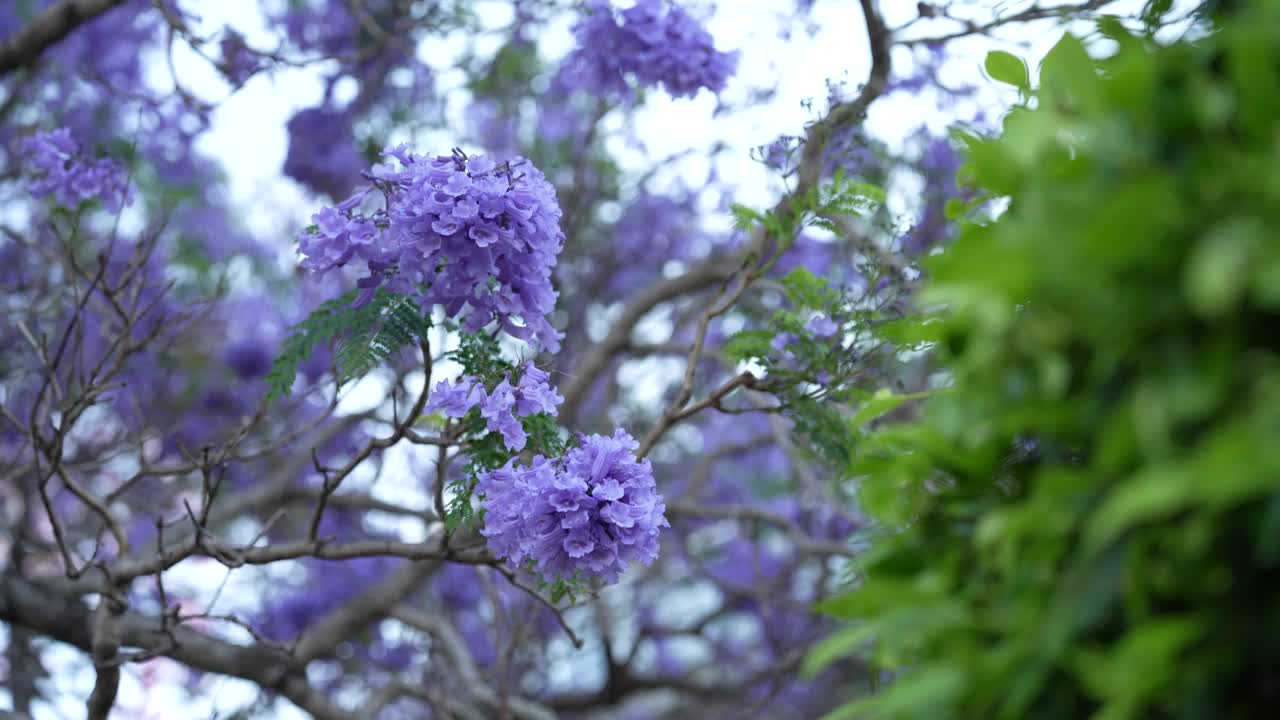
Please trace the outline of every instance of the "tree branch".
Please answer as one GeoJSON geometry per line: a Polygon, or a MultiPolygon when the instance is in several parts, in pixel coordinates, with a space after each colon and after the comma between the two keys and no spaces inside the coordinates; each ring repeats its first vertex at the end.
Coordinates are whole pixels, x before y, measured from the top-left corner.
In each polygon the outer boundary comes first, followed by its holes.
{"type": "MultiPolygon", "coordinates": [[[[160,654],[196,669],[245,679],[280,693],[319,720],[356,720],[357,716],[344,710],[308,684],[301,666],[279,651],[261,646],[238,646],[180,626],[164,629],[161,619],[125,611],[114,619],[121,647],[140,647],[144,652],[161,650],[160,654]]],[[[23,627],[89,652],[93,649],[93,612],[75,596],[57,592],[42,584],[8,574],[0,575],[0,621],[23,627]]]]}
{"type": "Polygon", "coordinates": [[[63,0],[43,11],[27,24],[0,43],[0,76],[33,62],[48,48],[61,40],[78,27],[117,6],[123,5],[126,0],[63,0]]]}

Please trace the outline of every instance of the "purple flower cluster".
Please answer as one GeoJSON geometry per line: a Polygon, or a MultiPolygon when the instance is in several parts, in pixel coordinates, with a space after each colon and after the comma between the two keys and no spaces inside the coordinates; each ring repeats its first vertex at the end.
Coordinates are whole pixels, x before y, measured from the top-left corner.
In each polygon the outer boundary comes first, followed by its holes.
{"type": "Polygon", "coordinates": [[[230,82],[237,87],[242,85],[262,67],[260,57],[246,43],[242,34],[228,27],[224,32],[219,44],[221,55],[219,68],[230,82]]]}
{"type": "Polygon", "coordinates": [[[29,166],[37,176],[30,184],[31,191],[38,197],[54,194],[59,203],[69,208],[77,208],[82,202],[98,197],[109,211],[117,211],[132,201],[132,194],[127,182],[126,169],[123,164],[108,158],[97,159],[85,156],[67,127],[47,132],[39,132],[24,141],[23,149],[29,156],[29,166]]]}
{"type": "Polygon", "coordinates": [[[372,188],[312,217],[316,227],[304,231],[299,240],[305,268],[322,273],[358,258],[366,263],[371,275],[360,281],[368,299],[382,283],[394,292],[417,295],[423,305],[440,304],[449,316],[467,315],[466,329],[472,333],[497,319],[508,334],[532,342],[551,352],[558,352],[560,335],[546,318],[554,309],[557,294],[551,283],[551,273],[565,239],[559,225],[561,212],[553,187],[531,163],[519,157],[501,164],[481,155],[468,156],[461,151],[433,158],[411,154],[402,146],[387,151],[402,167],[378,166],[370,175],[376,188],[382,192],[387,206],[363,215],[359,207],[372,188]]]}
{"type": "Polygon", "coordinates": [[[347,112],[326,107],[315,107],[299,111],[287,123],[289,144],[284,166],[284,173],[314,191],[326,194],[335,199],[345,197],[355,188],[360,174],[368,165],[358,148],[352,127],[354,120],[347,112]]]}
{"type": "Polygon", "coordinates": [[[693,97],[704,87],[718,94],[737,67],[737,55],[716,50],[712,36],[681,7],[659,0],[638,0],[635,5],[616,15],[608,0],[592,0],[588,5],[586,14],[574,28],[578,46],[566,60],[565,69],[571,84],[594,94],[633,96],[626,77],[631,74],[643,86],[661,85],[673,97],[693,97]]]}
{"type": "Polygon", "coordinates": [[[626,432],[618,429],[612,437],[596,435],[581,438],[581,444],[555,460],[536,455],[529,466],[515,466],[515,460],[482,476],[477,487],[486,511],[483,530],[492,551],[515,567],[529,560],[543,577],[569,578],[576,574],[615,582],[631,561],[651,562],[657,557],[659,528],[668,527],[663,500],[657,490],[649,461],[634,458],[638,443],[626,432]]]}
{"type": "Polygon", "coordinates": [[[524,365],[521,377],[515,386],[511,385],[509,375],[490,391],[486,392],[482,384],[475,377],[462,377],[455,383],[448,380],[440,381],[433,390],[425,407],[428,412],[440,412],[448,417],[463,418],[472,408],[479,407],[488,429],[501,434],[508,449],[517,452],[523,450],[527,442],[527,434],[518,418],[540,413],[555,415],[563,397],[548,383],[549,375],[531,363],[524,365]]]}

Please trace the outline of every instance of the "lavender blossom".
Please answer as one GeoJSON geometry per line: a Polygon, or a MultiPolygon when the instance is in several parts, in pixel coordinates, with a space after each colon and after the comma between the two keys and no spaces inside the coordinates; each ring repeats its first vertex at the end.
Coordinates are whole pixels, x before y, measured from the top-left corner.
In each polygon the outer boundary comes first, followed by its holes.
{"type": "Polygon", "coordinates": [[[447,417],[456,418],[463,418],[470,409],[479,405],[484,399],[484,392],[483,387],[477,384],[473,378],[465,377],[455,383],[449,380],[444,380],[437,384],[431,393],[425,406],[426,412],[440,412],[447,417]]]}
{"type": "Polygon", "coordinates": [[[487,396],[481,405],[481,415],[486,421],[486,425],[489,430],[501,434],[507,447],[514,451],[523,450],[527,442],[527,436],[520,422],[514,415],[515,395],[508,379],[504,378],[487,396]]]}
{"type": "Polygon", "coordinates": [[[633,560],[648,564],[657,557],[659,529],[669,526],[665,517],[665,506],[655,484],[649,461],[634,458],[638,443],[626,432],[618,429],[612,437],[596,435],[582,438],[582,444],[555,461],[536,455],[529,466],[517,466],[514,459],[505,466],[482,475],[478,487],[486,511],[484,533],[493,552],[516,567],[529,560],[543,577],[566,578],[579,575],[615,582],[633,560]]]}
{"type": "Polygon", "coordinates": [[[839,326],[835,321],[828,317],[822,315],[818,315],[809,320],[805,327],[807,331],[811,333],[815,336],[824,338],[832,336],[839,330],[839,326]]]}
{"type": "Polygon", "coordinates": [[[511,386],[510,377],[506,377],[488,392],[474,376],[463,377],[456,382],[445,380],[437,384],[428,398],[425,408],[428,412],[441,412],[448,417],[463,418],[474,408],[479,408],[488,430],[501,434],[508,449],[517,452],[523,450],[527,443],[527,435],[519,418],[539,413],[555,415],[563,397],[548,383],[549,375],[529,362],[523,367],[521,377],[515,386],[511,386]]]}
{"type": "Polygon", "coordinates": [[[219,48],[222,56],[219,64],[219,68],[227,79],[235,86],[241,86],[254,74],[261,68],[260,57],[246,43],[242,34],[228,27],[224,32],[219,44],[219,48]]]}
{"type": "Polygon", "coordinates": [[[516,406],[517,412],[525,416],[541,412],[553,415],[557,414],[557,407],[564,399],[553,386],[549,384],[549,374],[531,363],[527,363],[524,368],[515,392],[516,406]]]}
{"type": "Polygon", "coordinates": [[[533,165],[521,157],[499,164],[486,157],[456,151],[451,155],[432,158],[411,154],[402,145],[385,153],[401,166],[378,166],[370,174],[388,207],[364,216],[357,209],[372,188],[312,217],[315,225],[299,237],[304,268],[322,273],[358,258],[365,262],[371,274],[361,283],[369,295],[382,283],[394,292],[417,295],[423,305],[440,304],[451,317],[466,316],[465,330],[473,332],[496,320],[507,333],[556,353],[561,337],[546,318],[554,309],[557,293],[551,286],[551,273],[565,239],[559,225],[561,211],[552,186],[533,165]]]}
{"type": "Polygon", "coordinates": [[[289,146],[284,165],[285,174],[312,190],[336,198],[346,197],[356,185],[360,173],[367,165],[358,149],[352,128],[353,118],[346,112],[326,107],[302,109],[288,121],[289,146]]]}
{"type": "Polygon", "coordinates": [[[30,157],[30,167],[36,176],[30,183],[30,189],[37,198],[53,194],[60,204],[73,209],[88,200],[98,198],[108,210],[117,211],[132,201],[132,193],[127,183],[126,170],[123,164],[108,158],[97,159],[86,156],[67,128],[63,127],[47,132],[38,132],[23,143],[23,149],[30,157]]]}
{"type": "Polygon", "coordinates": [[[702,87],[718,94],[736,69],[737,54],[718,51],[710,34],[681,7],[658,0],[639,0],[631,7],[616,15],[608,0],[592,0],[574,30],[578,45],[565,61],[564,72],[570,84],[597,95],[631,98],[633,94],[626,78],[632,75],[641,86],[662,86],[672,97],[694,97],[702,87]]]}

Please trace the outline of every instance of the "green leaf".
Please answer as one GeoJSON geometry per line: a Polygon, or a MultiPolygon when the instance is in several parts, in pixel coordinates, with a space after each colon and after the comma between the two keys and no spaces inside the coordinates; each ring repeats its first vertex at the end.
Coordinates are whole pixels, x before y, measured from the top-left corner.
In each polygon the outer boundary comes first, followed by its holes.
{"type": "Polygon", "coordinates": [[[811,650],[804,663],[802,672],[805,677],[812,678],[835,661],[852,655],[871,640],[874,635],[875,626],[868,623],[851,625],[843,628],[821,642],[811,650]]]}
{"type": "Polygon", "coordinates": [[[1041,93],[1057,99],[1070,98],[1077,101],[1089,98],[1097,77],[1095,62],[1079,39],[1067,32],[1062,37],[1046,55],[1040,65],[1040,77],[1041,93]]]}
{"type": "Polygon", "coordinates": [[[883,693],[849,703],[823,716],[821,720],[852,720],[856,718],[880,719],[885,718],[945,718],[955,716],[947,710],[953,706],[954,699],[965,690],[967,675],[958,668],[933,665],[896,679],[883,693]]]}
{"type": "Polygon", "coordinates": [[[369,302],[359,308],[352,305],[359,291],[352,290],[319,306],[304,320],[290,328],[290,335],[284,340],[267,376],[267,403],[288,395],[292,388],[299,368],[320,347],[336,341],[335,359],[338,369],[337,383],[341,384],[363,374],[384,360],[393,352],[423,336],[430,327],[430,318],[422,314],[412,299],[380,289],[369,302]]]}
{"type": "Polygon", "coordinates": [[[338,385],[360,378],[389,358],[394,353],[424,337],[431,327],[430,316],[423,313],[415,299],[405,296],[400,296],[383,304],[374,318],[367,325],[354,329],[352,334],[342,339],[335,353],[339,374],[338,385]]]}
{"type": "Polygon", "coordinates": [[[1025,92],[1030,91],[1030,83],[1028,66],[1024,60],[1008,52],[996,50],[988,53],[984,65],[989,76],[996,80],[1013,86],[1025,92]]]}
{"type": "Polygon", "coordinates": [[[759,224],[764,222],[766,218],[763,214],[747,206],[735,203],[731,207],[731,212],[733,216],[735,229],[743,231],[751,231],[759,224]]]}
{"type": "Polygon", "coordinates": [[[770,344],[776,334],[772,331],[755,329],[739,331],[729,338],[725,345],[724,350],[725,355],[734,361],[745,361],[755,358],[764,358],[768,356],[771,349],[770,344]]]}
{"type": "Polygon", "coordinates": [[[882,388],[861,404],[860,408],[849,422],[850,427],[857,429],[878,418],[892,411],[908,401],[926,398],[934,393],[927,391],[903,394],[895,394],[887,388],[882,388]]]}
{"type": "Polygon", "coordinates": [[[831,296],[826,278],[818,277],[802,265],[792,270],[781,280],[787,291],[788,299],[797,306],[807,308],[823,308],[831,296]]]}
{"type": "Polygon", "coordinates": [[[1189,304],[1204,317],[1216,317],[1230,310],[1243,298],[1250,283],[1249,272],[1256,254],[1266,241],[1267,231],[1258,221],[1241,219],[1232,221],[1211,230],[1197,245],[1186,263],[1185,286],[1189,304]]]}

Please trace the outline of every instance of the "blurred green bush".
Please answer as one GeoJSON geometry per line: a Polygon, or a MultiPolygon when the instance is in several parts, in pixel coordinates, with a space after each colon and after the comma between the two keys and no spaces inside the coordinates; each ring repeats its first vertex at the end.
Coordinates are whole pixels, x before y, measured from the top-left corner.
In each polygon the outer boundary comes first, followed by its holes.
{"type": "Polygon", "coordinates": [[[883,685],[831,717],[906,718],[1280,718],[1280,241],[1280,2],[1255,0],[1174,42],[1162,44],[1111,19],[1099,25],[1113,53],[1096,60],[1074,36],[1065,36],[1043,60],[1036,89],[1016,57],[992,56],[986,66],[993,77],[1021,87],[1024,102],[1005,117],[999,138],[958,135],[968,148],[961,179],[1010,204],[992,221],[965,221],[959,241],[927,263],[926,311],[916,330],[935,342],[952,388],[925,400],[916,419],[865,431],[849,469],[865,509],[892,530],[859,563],[849,591],[823,608],[849,622],[810,657],[811,670],[842,656],[863,655],[885,670],[883,685]]]}

